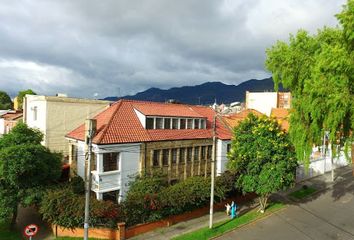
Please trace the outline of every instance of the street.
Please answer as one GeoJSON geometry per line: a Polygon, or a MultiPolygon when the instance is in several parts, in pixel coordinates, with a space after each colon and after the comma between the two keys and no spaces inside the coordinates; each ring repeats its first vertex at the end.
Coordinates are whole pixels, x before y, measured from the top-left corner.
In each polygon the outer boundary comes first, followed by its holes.
{"type": "Polygon", "coordinates": [[[318,193],[300,203],[291,202],[287,208],[276,213],[268,217],[225,234],[217,239],[222,240],[235,240],[239,239],[246,240],[256,240],[260,239],[265,240],[267,239],[272,240],[305,240],[309,239],[314,240],[330,240],[337,239],[354,240],[354,179],[351,172],[347,172],[346,174],[338,178],[333,186],[328,189],[318,193]]]}

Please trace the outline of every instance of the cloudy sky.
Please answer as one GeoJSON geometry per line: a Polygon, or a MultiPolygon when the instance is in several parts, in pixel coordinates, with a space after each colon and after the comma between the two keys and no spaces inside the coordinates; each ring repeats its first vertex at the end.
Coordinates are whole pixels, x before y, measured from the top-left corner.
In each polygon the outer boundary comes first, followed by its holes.
{"type": "Polygon", "coordinates": [[[60,92],[76,97],[93,97],[96,92],[99,97],[133,94],[151,87],[167,88],[178,86],[199,84],[208,81],[220,81],[230,84],[236,84],[252,78],[261,79],[271,75],[264,70],[265,49],[273,44],[277,39],[284,40],[288,39],[289,33],[294,33],[301,28],[314,32],[323,25],[332,26],[338,25],[334,14],[340,12],[345,0],[210,0],[124,0],[59,0],[55,1],[41,0],[2,0],[0,6],[0,89],[7,91],[13,96],[21,89],[31,88],[38,93],[49,95],[60,92]]]}

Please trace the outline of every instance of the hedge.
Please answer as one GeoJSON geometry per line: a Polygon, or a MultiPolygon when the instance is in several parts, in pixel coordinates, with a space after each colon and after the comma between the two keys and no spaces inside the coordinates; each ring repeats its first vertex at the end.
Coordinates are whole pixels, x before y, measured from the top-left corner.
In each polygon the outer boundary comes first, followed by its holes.
{"type": "MultiPolygon", "coordinates": [[[[49,190],[44,196],[39,210],[42,215],[43,219],[51,223],[68,228],[83,227],[84,221],[85,195],[75,194],[71,187],[65,187],[61,189],[49,190]]],[[[110,201],[97,201],[93,195],[90,200],[90,225],[98,227],[105,227],[116,228],[116,223],[118,219],[119,208],[118,205],[110,201]]]]}

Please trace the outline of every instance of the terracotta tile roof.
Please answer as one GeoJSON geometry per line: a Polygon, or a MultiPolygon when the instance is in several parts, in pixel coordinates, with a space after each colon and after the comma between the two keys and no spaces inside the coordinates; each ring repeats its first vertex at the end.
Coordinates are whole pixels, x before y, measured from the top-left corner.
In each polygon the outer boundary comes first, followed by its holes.
{"type": "Polygon", "coordinates": [[[1,118],[2,118],[8,121],[13,121],[22,117],[23,117],[23,112],[21,111],[11,111],[6,113],[2,115],[1,114],[1,118]]]}
{"type": "Polygon", "coordinates": [[[238,125],[239,123],[240,122],[246,118],[251,113],[257,116],[261,116],[265,114],[253,109],[245,109],[241,111],[241,112],[230,115],[227,115],[223,116],[223,119],[226,123],[231,129],[238,125]]]}
{"type": "Polygon", "coordinates": [[[202,118],[203,116],[194,111],[192,106],[183,104],[164,103],[150,102],[136,102],[138,103],[134,103],[134,108],[141,112],[143,114],[147,116],[160,116],[179,117],[191,117],[202,118]]]}
{"type": "MultiPolygon", "coordinates": [[[[97,131],[95,136],[93,142],[97,144],[105,144],[128,143],[156,141],[191,139],[201,139],[212,138],[212,124],[215,111],[208,107],[180,104],[160,103],[129,100],[120,100],[113,104],[107,109],[102,112],[95,117],[97,121],[97,131]],[[134,109],[138,110],[146,115],[159,116],[171,116],[207,118],[207,129],[144,129],[134,109]]],[[[231,139],[231,132],[222,121],[218,118],[216,126],[218,139],[231,139]]],[[[79,140],[84,140],[84,124],[67,134],[67,137],[79,140]]]]}
{"type": "Polygon", "coordinates": [[[287,131],[289,130],[289,120],[288,122],[289,114],[289,109],[281,108],[272,108],[270,116],[275,118],[284,130],[287,131]]]}

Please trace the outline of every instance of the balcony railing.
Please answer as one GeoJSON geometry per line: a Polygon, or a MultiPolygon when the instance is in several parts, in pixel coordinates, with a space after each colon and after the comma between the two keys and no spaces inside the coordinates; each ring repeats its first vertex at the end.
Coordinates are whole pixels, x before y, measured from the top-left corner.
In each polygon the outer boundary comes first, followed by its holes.
{"type": "Polygon", "coordinates": [[[92,175],[92,183],[91,190],[97,192],[111,190],[115,190],[120,189],[121,185],[120,178],[120,171],[112,171],[99,173],[96,171],[91,171],[92,175]]]}

